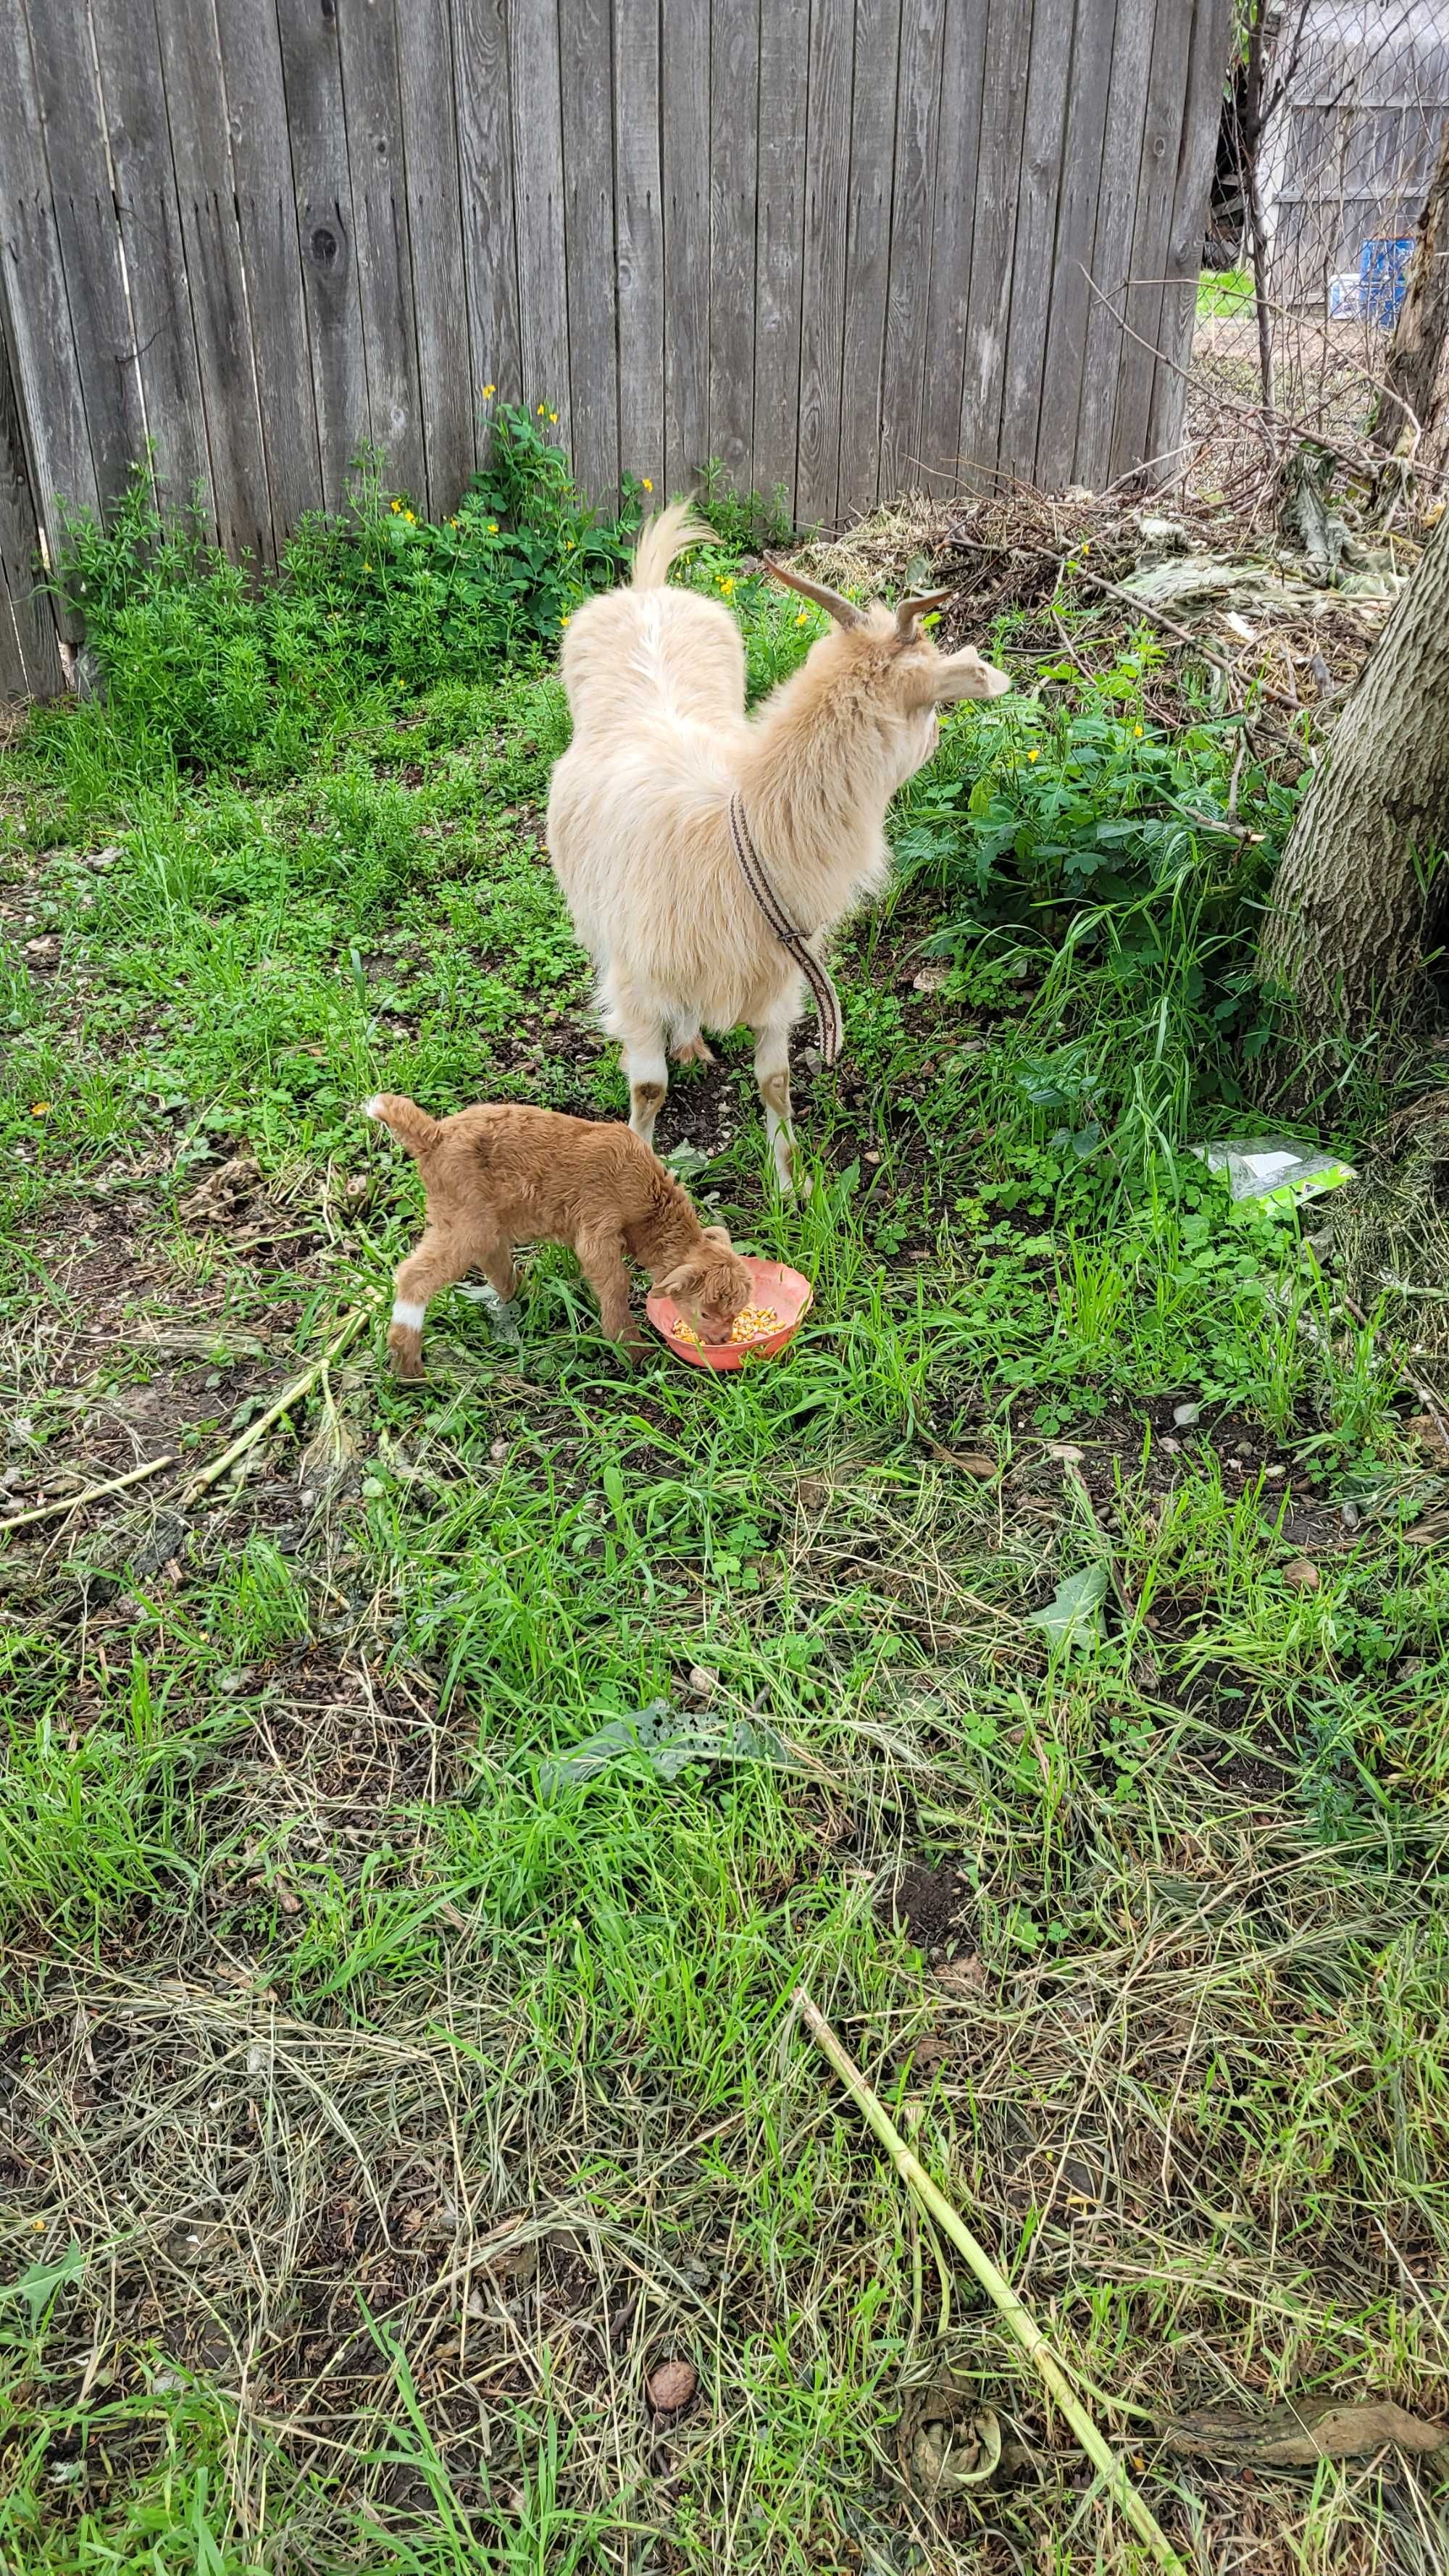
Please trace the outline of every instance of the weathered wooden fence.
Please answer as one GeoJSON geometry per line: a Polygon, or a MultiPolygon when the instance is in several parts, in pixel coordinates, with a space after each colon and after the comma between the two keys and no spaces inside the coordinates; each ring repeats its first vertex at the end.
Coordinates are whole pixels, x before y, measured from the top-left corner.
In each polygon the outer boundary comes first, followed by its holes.
{"type": "Polygon", "coordinates": [[[452,505],[476,463],[492,400],[549,400],[586,488],[607,494],[623,466],[674,490],[714,455],[739,485],[785,486],[799,520],[831,522],[897,488],[982,472],[1096,485],[1176,443],[1182,383],[1152,352],[1181,357],[1190,325],[1228,35],[1229,0],[0,0],[0,246],[14,400],[0,387],[1,676],[13,687],[51,684],[31,591],[36,519],[55,548],[55,496],[94,507],[115,495],[149,438],[164,500],[199,491],[228,551],[271,556],[305,508],[339,500],[359,444],[383,446],[391,474],[433,512],[452,505]]]}

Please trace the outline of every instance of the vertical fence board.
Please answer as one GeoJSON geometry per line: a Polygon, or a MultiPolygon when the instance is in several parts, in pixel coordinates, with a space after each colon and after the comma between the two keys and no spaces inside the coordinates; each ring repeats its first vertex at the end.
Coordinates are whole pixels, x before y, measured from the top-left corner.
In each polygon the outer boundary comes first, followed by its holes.
{"type": "Polygon", "coordinates": [[[1019,171],[1030,55],[1032,10],[1029,0],[990,0],[985,46],[975,222],[973,230],[964,360],[960,447],[962,472],[974,484],[995,475],[998,456],[1017,212],[1016,175],[1019,171]]]}
{"type": "Polygon", "coordinates": [[[159,41],[151,0],[92,0],[91,16],[101,85],[101,100],[114,174],[116,215],[125,258],[131,317],[159,497],[167,512],[185,508],[198,493],[204,518],[216,525],[194,329],[164,92],[159,41]]]}
{"type": "Polygon", "coordinates": [[[0,9],[0,259],[0,306],[9,312],[15,389],[35,469],[34,504],[54,558],[59,540],[54,503],[59,494],[73,507],[97,506],[99,494],[80,383],[60,245],[36,97],[26,21],[18,8],[0,9]]]}
{"type": "MultiPolygon", "coordinates": [[[[447,0],[402,0],[397,13],[398,79],[414,320],[417,392],[427,509],[434,517],[453,510],[476,464],[474,382],[477,354],[464,327],[469,312],[460,175],[461,104],[454,90],[452,39],[447,0]]],[[[506,69],[495,104],[506,108],[506,69]]]]}
{"type": "MultiPolygon", "coordinates": [[[[426,506],[426,469],[420,398],[397,31],[393,0],[344,0],[336,9],[359,306],[361,314],[371,438],[386,452],[388,475],[426,506]]],[[[414,0],[401,0],[406,14],[414,0]]]]}
{"type": "Polygon", "coordinates": [[[1033,474],[1043,401],[1043,371],[1053,273],[1053,256],[1068,98],[1081,69],[1073,57],[1074,0],[1035,0],[1017,203],[1017,218],[1008,302],[1008,324],[999,462],[1005,472],[1029,481],[1033,474]]]}
{"type": "Polygon", "coordinates": [[[1131,279],[1125,301],[1125,317],[1132,335],[1124,337],[1118,365],[1110,473],[1114,479],[1140,461],[1145,451],[1162,302],[1163,257],[1179,155],[1192,12],[1159,0],[1148,85],[1147,108],[1134,217],[1131,279]]]}
{"type": "Polygon", "coordinates": [[[298,229],[308,318],[324,496],[329,507],[336,507],[345,495],[351,457],[372,436],[357,268],[355,226],[340,67],[335,0],[277,0],[298,229]]]}
{"type": "Polygon", "coordinates": [[[956,482],[962,417],[963,367],[973,241],[988,0],[947,0],[937,147],[935,162],[924,371],[919,442],[922,478],[929,486],[939,479],[956,482]]]}
{"type": "Polygon", "coordinates": [[[272,509],[274,546],[279,550],[300,516],[323,501],[323,478],[308,315],[305,295],[278,26],[275,9],[252,0],[215,0],[232,154],[237,213],[272,509]]]}
{"type": "Polygon", "coordinates": [[[1132,239],[1157,0],[1118,0],[1101,165],[1101,188],[1087,261],[1092,285],[1086,287],[1085,339],[1076,441],[1071,480],[1094,487],[1108,480],[1117,376],[1124,340],[1118,319],[1132,262],[1132,239]]]}
{"type": "Polygon", "coordinates": [[[271,503],[258,398],[219,42],[212,10],[209,5],[158,10],[164,84],[185,271],[196,347],[199,390],[219,540],[229,556],[267,557],[274,550],[271,503]]]}
{"type": "Polygon", "coordinates": [[[1223,89],[1231,31],[1231,0],[1196,0],[1175,189],[1162,274],[1182,282],[1164,287],[1158,340],[1167,362],[1153,369],[1146,447],[1149,458],[1176,458],[1185,418],[1187,384],[1181,370],[1190,352],[1199,275],[1215,149],[1214,111],[1223,89]]]}
{"type": "Polygon", "coordinates": [[[709,447],[731,481],[749,488],[753,453],[759,59],[759,0],[717,0],[711,19],[711,81],[709,415],[709,447]]]}
{"type": "Polygon", "coordinates": [[[664,6],[661,31],[661,121],[663,197],[663,252],[666,313],[664,459],[667,488],[675,493],[693,480],[708,455],[708,363],[710,320],[709,216],[710,106],[710,10],[703,0],[692,6],[664,6]]]}
{"type": "Polygon", "coordinates": [[[559,26],[556,0],[513,0],[508,19],[523,400],[533,406],[544,400],[559,411],[561,444],[571,444],[568,306],[565,275],[563,146],[560,93],[559,26]]]}
{"type": "Polygon", "coordinates": [[[610,0],[559,0],[560,79],[562,110],[567,305],[574,464],[585,492],[607,503],[617,490],[619,465],[617,276],[615,252],[612,23],[610,0]]]}
{"type": "Polygon", "coordinates": [[[894,181],[889,218],[889,268],[882,375],[881,436],[878,482],[881,494],[889,496],[921,480],[921,425],[933,226],[932,180],[938,152],[945,0],[916,0],[902,13],[894,149],[894,181]]]}
{"type": "Polygon", "coordinates": [[[42,575],[38,559],[39,533],[17,383],[13,370],[4,281],[0,275],[0,700],[57,695],[62,685],[56,621],[51,602],[40,586],[42,575]]]}
{"type": "Polygon", "coordinates": [[[615,132],[619,340],[619,447],[621,471],[653,481],[655,507],[663,497],[665,323],[660,122],[660,32],[657,0],[615,0],[615,132]]]}
{"type": "Polygon", "coordinates": [[[803,143],[806,126],[810,0],[761,0],[758,147],[758,209],[753,414],[754,461],[751,480],[764,493],[793,488],[800,381],[802,258],[805,186],[803,143]]]}
{"type": "Polygon", "coordinates": [[[1105,177],[1103,164],[1117,0],[1078,0],[1072,71],[1060,173],[1056,231],[1044,341],[1041,413],[1032,478],[1047,488],[1069,484],[1073,478],[1090,300],[1084,273],[1090,266],[1097,218],[1105,177]]]}
{"type": "MultiPolygon", "coordinates": [[[[468,345],[472,354],[472,388],[464,387],[470,441],[481,458],[486,442],[488,421],[494,401],[520,402],[525,392],[520,331],[520,275],[515,223],[515,177],[510,99],[512,79],[506,0],[452,0],[458,170],[467,282],[468,345]]],[[[427,328],[436,334],[439,375],[459,376],[461,305],[447,301],[450,281],[442,271],[425,286],[418,280],[419,311],[431,315],[427,328]]],[[[437,112],[426,93],[417,100],[420,121],[437,112]]],[[[430,0],[430,5],[445,8],[448,0],[430,0]]]]}
{"type": "Polygon", "coordinates": [[[131,467],[144,457],[147,425],[91,47],[86,0],[32,0],[29,13],[37,89],[44,121],[45,147],[79,374],[97,483],[103,500],[123,490],[131,467]]]}
{"type": "Polygon", "coordinates": [[[890,233],[901,0],[855,0],[855,50],[847,227],[845,319],[841,401],[838,512],[843,515],[872,506],[878,493],[886,300],[890,265],[890,233]]]}
{"type": "Polygon", "coordinates": [[[851,0],[813,0],[810,39],[802,305],[800,410],[797,452],[796,513],[803,525],[835,520],[839,493],[839,427],[844,329],[846,225],[854,23],[851,0]]]}

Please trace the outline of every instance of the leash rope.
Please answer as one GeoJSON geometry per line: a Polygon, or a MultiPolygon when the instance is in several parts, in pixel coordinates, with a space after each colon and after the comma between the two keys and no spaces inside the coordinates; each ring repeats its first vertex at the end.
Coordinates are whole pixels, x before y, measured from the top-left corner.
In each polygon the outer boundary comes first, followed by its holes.
{"type": "Polygon", "coordinates": [[[739,791],[733,792],[729,807],[729,824],[736,861],[746,885],[774,937],[797,963],[810,989],[817,1018],[823,1064],[834,1066],[844,1044],[843,1018],[838,993],[829,972],[809,948],[807,936],[793,924],[780,901],[752,842],[739,791]]]}

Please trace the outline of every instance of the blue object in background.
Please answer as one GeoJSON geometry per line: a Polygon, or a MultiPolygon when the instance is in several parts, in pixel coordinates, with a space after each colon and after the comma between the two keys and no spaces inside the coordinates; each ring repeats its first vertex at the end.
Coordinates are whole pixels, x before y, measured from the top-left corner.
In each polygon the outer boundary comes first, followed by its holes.
{"type": "Polygon", "coordinates": [[[1383,327],[1392,327],[1404,299],[1409,261],[1414,247],[1413,238],[1373,238],[1362,243],[1360,259],[1361,313],[1383,327]]]}

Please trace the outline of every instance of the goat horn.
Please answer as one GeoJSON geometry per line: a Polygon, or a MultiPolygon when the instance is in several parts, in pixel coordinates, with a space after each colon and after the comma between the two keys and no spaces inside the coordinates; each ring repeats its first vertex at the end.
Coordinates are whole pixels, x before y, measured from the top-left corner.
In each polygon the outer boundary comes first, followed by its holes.
{"type": "Polygon", "coordinates": [[[845,628],[859,622],[860,612],[854,603],[835,591],[814,583],[779,564],[767,556],[762,556],[765,567],[778,581],[825,609],[833,619],[845,628]]]}
{"type": "Polygon", "coordinates": [[[922,615],[946,605],[955,595],[953,588],[947,588],[930,593],[909,595],[899,602],[896,613],[897,630],[902,635],[907,634],[922,615]]]}

